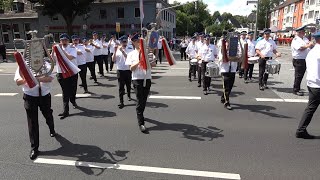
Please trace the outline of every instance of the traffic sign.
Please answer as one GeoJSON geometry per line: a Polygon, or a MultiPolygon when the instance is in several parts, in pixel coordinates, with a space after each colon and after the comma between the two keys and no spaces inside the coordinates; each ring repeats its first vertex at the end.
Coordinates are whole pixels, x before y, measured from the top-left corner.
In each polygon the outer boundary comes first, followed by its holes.
{"type": "Polygon", "coordinates": [[[120,23],[118,22],[116,22],[116,32],[118,32],[119,34],[120,30],[120,23]]]}

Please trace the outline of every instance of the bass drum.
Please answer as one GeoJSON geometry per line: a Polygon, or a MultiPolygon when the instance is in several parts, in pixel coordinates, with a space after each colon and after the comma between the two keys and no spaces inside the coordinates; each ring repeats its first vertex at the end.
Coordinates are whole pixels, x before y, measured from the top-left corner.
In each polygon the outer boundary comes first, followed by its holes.
{"type": "Polygon", "coordinates": [[[211,62],[207,64],[206,67],[206,71],[205,76],[213,78],[218,77],[220,76],[219,71],[220,70],[218,64],[215,63],[215,62],[211,62]]]}

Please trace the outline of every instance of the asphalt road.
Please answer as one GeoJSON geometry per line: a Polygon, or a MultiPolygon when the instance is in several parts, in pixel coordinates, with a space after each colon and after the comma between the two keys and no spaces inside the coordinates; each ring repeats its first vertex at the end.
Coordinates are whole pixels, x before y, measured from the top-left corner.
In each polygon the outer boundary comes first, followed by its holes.
{"type": "MultiPolygon", "coordinates": [[[[21,90],[13,81],[13,74],[14,64],[0,64],[0,93],[19,93],[14,96],[0,95],[0,179],[122,179],[128,180],[179,179],[220,179],[185,175],[175,175],[166,170],[162,173],[138,172],[139,167],[134,170],[109,169],[84,167],[80,164],[85,162],[126,165],[166,168],[239,174],[242,180],[257,180],[264,179],[285,180],[320,179],[320,155],[320,140],[307,140],[295,139],[294,134],[306,104],[302,102],[291,103],[287,102],[277,102],[257,101],[256,98],[289,99],[298,99],[290,93],[292,72],[289,57],[284,57],[281,75],[271,76],[270,83],[271,89],[262,92],[258,90],[256,69],[254,82],[247,84],[237,77],[231,100],[234,110],[230,111],[226,110],[220,102],[222,91],[221,78],[214,79],[211,93],[207,96],[202,95],[202,89],[197,87],[196,81],[189,83],[186,76],[188,64],[180,61],[175,67],[170,67],[166,64],[160,65],[154,70],[151,91],[151,97],[165,96],[178,96],[195,97],[199,99],[179,99],[149,98],[145,114],[149,134],[141,134],[137,125],[134,102],[125,102],[126,107],[120,110],[117,106],[118,98],[117,82],[114,72],[105,78],[97,80],[101,83],[98,87],[89,80],[89,89],[93,94],[89,97],[77,98],[79,109],[71,110],[71,116],[61,121],[56,115],[62,111],[62,98],[54,96],[62,92],[58,84],[55,80],[52,92],[52,104],[54,112],[56,130],[59,135],[55,138],[51,138],[44,120],[40,113],[40,159],[72,160],[77,161],[76,165],[42,164],[29,160],[29,143],[27,129],[26,115],[24,110],[21,90]]],[[[319,111],[317,112],[309,128],[310,133],[320,135],[319,111]]],[[[83,89],[79,88],[78,93],[83,93],[83,89]]]]}

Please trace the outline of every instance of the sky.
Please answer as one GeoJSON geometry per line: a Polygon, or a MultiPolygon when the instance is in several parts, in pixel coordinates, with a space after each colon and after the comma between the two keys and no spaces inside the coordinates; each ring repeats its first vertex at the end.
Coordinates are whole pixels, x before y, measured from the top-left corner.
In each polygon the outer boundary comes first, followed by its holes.
{"type": "MultiPolygon", "coordinates": [[[[224,12],[228,12],[234,15],[245,15],[245,16],[249,15],[254,8],[254,5],[246,5],[247,0],[203,0],[204,3],[208,4],[208,8],[212,14],[216,11],[220,11],[221,15],[224,12]]],[[[182,3],[184,3],[189,1],[190,2],[192,0],[169,0],[170,3],[172,3],[175,1],[182,3]]]]}

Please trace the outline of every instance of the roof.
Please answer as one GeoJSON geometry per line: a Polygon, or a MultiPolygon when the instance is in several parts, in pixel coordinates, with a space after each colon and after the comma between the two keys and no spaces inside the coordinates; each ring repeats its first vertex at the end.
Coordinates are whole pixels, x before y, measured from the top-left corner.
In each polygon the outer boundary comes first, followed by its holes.
{"type": "Polygon", "coordinates": [[[257,13],[253,12],[249,14],[248,19],[249,22],[254,22],[256,18],[256,14],[257,13]]]}
{"type": "Polygon", "coordinates": [[[302,1],[300,0],[286,0],[285,2],[278,6],[273,9],[274,10],[278,10],[285,7],[297,2],[302,1]]]}
{"type": "Polygon", "coordinates": [[[241,23],[240,25],[239,21],[232,17],[230,18],[229,19],[229,20],[233,26],[237,28],[241,28],[241,23]]]}
{"type": "Polygon", "coordinates": [[[19,12],[17,13],[13,11],[8,11],[3,14],[0,14],[0,19],[4,20],[13,19],[37,19],[38,17],[38,13],[35,11],[31,10],[31,4],[29,1],[26,5],[25,3],[24,9],[25,7],[24,12],[19,12]]]}

